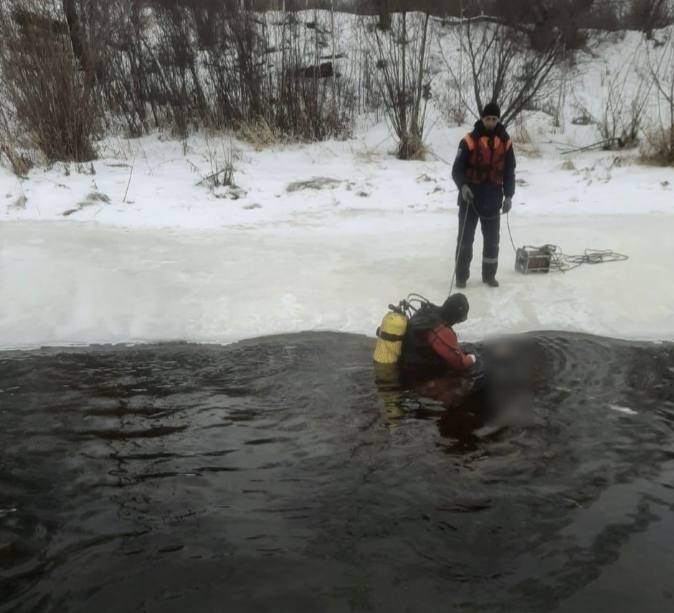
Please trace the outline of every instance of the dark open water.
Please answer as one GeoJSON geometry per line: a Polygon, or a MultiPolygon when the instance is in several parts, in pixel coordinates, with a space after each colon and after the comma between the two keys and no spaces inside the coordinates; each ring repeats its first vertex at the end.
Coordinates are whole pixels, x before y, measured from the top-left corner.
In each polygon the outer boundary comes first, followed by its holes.
{"type": "Polygon", "coordinates": [[[528,611],[661,612],[674,610],[674,349],[672,345],[637,344],[583,336],[551,334],[530,335],[478,396],[435,394],[452,408],[376,379],[370,360],[371,339],[340,334],[306,334],[257,340],[226,347],[175,344],[143,347],[0,353],[0,611],[118,612],[528,611]]]}

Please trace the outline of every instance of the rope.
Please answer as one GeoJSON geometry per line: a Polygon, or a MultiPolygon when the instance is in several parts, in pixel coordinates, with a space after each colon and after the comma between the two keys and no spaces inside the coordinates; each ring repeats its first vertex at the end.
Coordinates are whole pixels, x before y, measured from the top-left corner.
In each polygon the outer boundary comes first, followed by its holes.
{"type": "Polygon", "coordinates": [[[517,253],[517,249],[514,242],[510,226],[509,219],[509,211],[506,215],[507,227],[512,247],[515,254],[517,253]]]}
{"type": "MultiPolygon", "coordinates": [[[[467,210],[459,236],[457,245],[454,256],[454,267],[450,283],[449,295],[451,296],[456,277],[456,267],[459,249],[462,243],[469,212],[468,208],[467,210]]],[[[474,200],[468,203],[467,205],[472,208],[476,215],[481,220],[488,220],[495,219],[501,216],[501,212],[493,216],[481,216],[476,207],[475,207],[474,200]]],[[[440,156],[429,147],[427,151],[437,159],[451,168],[452,164],[440,156]]],[[[512,240],[512,234],[511,236],[511,242],[512,240]]]]}
{"type": "MultiPolygon", "coordinates": [[[[463,238],[468,217],[469,210],[466,207],[466,214],[465,214],[461,230],[459,236],[455,252],[454,265],[453,272],[450,283],[449,294],[447,295],[451,295],[456,277],[456,272],[458,256],[459,251],[463,242],[463,238]]],[[[472,202],[470,202],[470,206],[474,206],[472,202]]]]}
{"type": "Polygon", "coordinates": [[[562,272],[568,272],[584,264],[599,264],[603,263],[625,261],[629,259],[629,256],[610,250],[602,250],[589,248],[584,250],[583,255],[568,255],[563,253],[562,249],[557,245],[547,244],[540,247],[525,245],[524,248],[528,247],[546,252],[550,255],[550,270],[562,272]]]}
{"type": "MultiPolygon", "coordinates": [[[[458,254],[460,248],[463,242],[463,237],[468,217],[469,211],[467,208],[466,212],[455,252],[455,259],[454,268],[450,284],[450,288],[449,295],[451,295],[456,276],[456,270],[458,254]]],[[[490,220],[499,218],[502,214],[501,213],[491,216],[485,216],[480,214],[475,205],[474,200],[467,203],[467,206],[471,208],[480,221],[485,220],[490,220]]]]}

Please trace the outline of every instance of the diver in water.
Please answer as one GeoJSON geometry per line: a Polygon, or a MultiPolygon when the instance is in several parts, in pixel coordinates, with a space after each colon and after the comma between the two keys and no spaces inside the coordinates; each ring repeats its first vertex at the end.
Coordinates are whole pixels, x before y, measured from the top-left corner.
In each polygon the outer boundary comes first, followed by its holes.
{"type": "Polygon", "coordinates": [[[492,338],[475,346],[468,343],[459,343],[453,326],[467,320],[469,305],[464,294],[452,294],[440,307],[424,302],[409,320],[402,344],[402,351],[398,364],[401,388],[411,390],[420,397],[431,399],[442,406],[422,404],[413,414],[422,418],[436,418],[441,437],[454,440],[449,449],[468,450],[476,445],[478,439],[471,433],[487,424],[506,423],[520,415],[527,405],[531,370],[531,342],[526,338],[513,337],[492,338]]]}
{"type": "Polygon", "coordinates": [[[405,389],[413,390],[424,396],[435,399],[447,407],[458,407],[465,398],[473,392],[481,377],[481,363],[475,350],[459,344],[453,326],[466,320],[470,308],[465,295],[458,293],[450,296],[441,306],[434,305],[418,294],[411,294],[397,306],[389,305],[390,312],[386,315],[377,331],[377,340],[373,355],[376,381],[380,389],[395,396],[405,389]],[[419,303],[418,309],[412,303],[419,303]]]}
{"type": "Polygon", "coordinates": [[[373,357],[376,383],[384,401],[387,419],[392,423],[410,414],[423,418],[437,417],[442,436],[448,438],[456,429],[477,428],[498,416],[513,414],[509,408],[527,406],[528,394],[534,383],[531,379],[533,354],[530,337],[511,337],[493,338],[476,346],[469,343],[459,343],[453,326],[467,320],[469,305],[465,295],[459,293],[449,296],[442,306],[434,305],[418,294],[411,294],[397,306],[389,305],[390,312],[385,316],[379,329],[373,357]],[[424,405],[423,401],[404,402],[416,398],[431,398],[443,407],[424,405]],[[471,416],[457,418],[451,415],[457,408],[471,416]],[[404,396],[408,390],[414,393],[411,397],[404,396]]]}
{"type": "Polygon", "coordinates": [[[465,321],[469,310],[469,304],[465,295],[458,293],[452,295],[439,307],[429,302],[423,303],[409,320],[403,339],[401,355],[398,361],[398,367],[403,378],[417,381],[438,378],[452,373],[459,374],[470,370],[476,364],[476,356],[472,353],[466,353],[462,350],[452,326],[465,321]]]}

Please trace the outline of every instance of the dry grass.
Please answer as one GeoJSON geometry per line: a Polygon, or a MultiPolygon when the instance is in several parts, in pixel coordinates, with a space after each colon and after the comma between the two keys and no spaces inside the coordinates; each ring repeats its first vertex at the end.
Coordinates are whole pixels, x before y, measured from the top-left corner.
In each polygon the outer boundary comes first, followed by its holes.
{"type": "Polygon", "coordinates": [[[651,164],[664,167],[669,166],[674,166],[674,124],[669,130],[662,128],[653,129],[645,133],[640,152],[642,161],[651,164]]]}
{"type": "Polygon", "coordinates": [[[3,157],[7,159],[14,174],[19,177],[26,177],[34,164],[32,159],[25,154],[20,152],[6,142],[0,142],[0,162],[3,157]]]}
{"type": "Polygon", "coordinates": [[[249,143],[258,151],[282,142],[284,140],[281,134],[270,126],[268,122],[263,119],[259,119],[254,121],[242,124],[237,131],[237,136],[242,140],[249,143]]]}

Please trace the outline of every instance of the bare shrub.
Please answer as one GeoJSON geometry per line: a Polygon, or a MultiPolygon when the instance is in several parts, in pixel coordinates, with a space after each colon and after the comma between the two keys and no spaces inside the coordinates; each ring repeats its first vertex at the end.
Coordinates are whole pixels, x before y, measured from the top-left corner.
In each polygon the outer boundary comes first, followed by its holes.
{"type": "Polygon", "coordinates": [[[606,149],[621,149],[634,147],[638,144],[645,112],[655,82],[631,63],[625,69],[612,74],[607,72],[603,81],[604,98],[602,102],[602,114],[597,120],[597,124],[606,149]]]}
{"type": "Polygon", "coordinates": [[[234,186],[234,151],[231,142],[228,150],[223,143],[221,152],[207,140],[206,146],[211,172],[202,182],[206,182],[213,188],[234,186]]]}
{"type": "Polygon", "coordinates": [[[0,136],[0,162],[3,156],[6,157],[11,167],[13,173],[18,177],[26,177],[28,173],[33,166],[33,162],[29,157],[12,146],[11,142],[0,136]]]}
{"type": "Polygon", "coordinates": [[[404,11],[393,17],[390,31],[384,32],[373,28],[373,50],[377,59],[376,82],[385,106],[387,116],[398,139],[398,158],[403,159],[421,159],[424,154],[423,138],[427,107],[430,96],[430,77],[428,63],[432,32],[429,21],[429,14],[409,14],[404,11]]]}
{"type": "Polygon", "coordinates": [[[10,112],[2,98],[2,90],[0,87],[0,164],[4,156],[9,163],[13,173],[19,177],[25,177],[33,166],[33,159],[21,148],[21,139],[16,128],[16,122],[14,118],[10,116],[10,112]]]}
{"type": "Polygon", "coordinates": [[[524,145],[528,145],[532,144],[533,140],[530,133],[523,120],[522,115],[516,119],[514,123],[515,127],[515,132],[514,137],[517,143],[524,145]]]}
{"type": "Polygon", "coordinates": [[[181,135],[197,124],[217,129],[234,129],[244,133],[260,133],[259,126],[269,127],[268,135],[295,140],[317,140],[350,134],[355,102],[350,80],[342,78],[336,67],[337,33],[333,11],[298,14],[288,11],[259,14],[238,2],[218,3],[187,2],[179,4],[163,2],[156,10],[159,35],[156,45],[143,44],[141,58],[152,68],[154,88],[162,94],[153,105],[160,108],[169,106],[174,131],[181,135]]]}
{"type": "Polygon", "coordinates": [[[674,165],[674,72],[671,68],[674,64],[674,35],[670,35],[665,47],[658,57],[649,56],[649,65],[650,73],[657,92],[657,105],[658,113],[657,120],[652,123],[646,133],[646,142],[643,149],[644,157],[659,164],[668,165],[674,165]]]}
{"type": "Polygon", "coordinates": [[[17,119],[29,135],[35,145],[50,161],[61,160],[85,161],[95,158],[93,139],[99,119],[94,87],[95,81],[93,73],[83,69],[74,54],[60,5],[50,0],[24,0],[20,2],[8,2],[0,10],[0,70],[2,74],[3,95],[14,111],[17,119]]]}
{"type": "Polygon", "coordinates": [[[130,136],[138,136],[152,128],[159,128],[169,124],[172,118],[170,106],[167,105],[169,86],[164,78],[163,70],[146,37],[146,32],[151,22],[151,14],[147,11],[143,11],[138,3],[133,0],[111,0],[107,5],[109,13],[109,20],[105,34],[105,46],[101,53],[100,87],[108,110],[112,117],[123,121],[130,136]]]}
{"type": "Polygon", "coordinates": [[[277,39],[274,46],[281,49],[275,56],[268,79],[268,91],[267,122],[275,129],[289,138],[304,140],[321,140],[332,137],[346,136],[350,134],[354,119],[355,97],[351,83],[339,73],[336,63],[336,47],[338,35],[332,13],[314,11],[299,18],[292,14],[285,15],[280,29],[276,30],[277,39]]]}
{"type": "Polygon", "coordinates": [[[192,17],[189,7],[176,3],[163,3],[155,8],[155,13],[158,30],[156,49],[146,44],[147,51],[157,72],[165,97],[163,101],[170,109],[173,133],[183,139],[191,128],[206,123],[208,116],[208,107],[197,65],[196,45],[192,17]]]}
{"type": "Polygon", "coordinates": [[[266,74],[269,63],[267,44],[267,23],[264,19],[259,22],[254,19],[252,14],[234,7],[223,7],[214,9],[208,18],[215,23],[212,27],[211,44],[204,46],[204,67],[212,84],[214,97],[216,103],[212,109],[212,118],[211,125],[216,128],[236,127],[248,123],[259,123],[266,113],[266,74]]]}
{"type": "Polygon", "coordinates": [[[645,139],[641,149],[643,159],[648,162],[663,166],[674,166],[674,124],[668,129],[663,126],[656,126],[646,131],[645,135],[645,139]]]}

